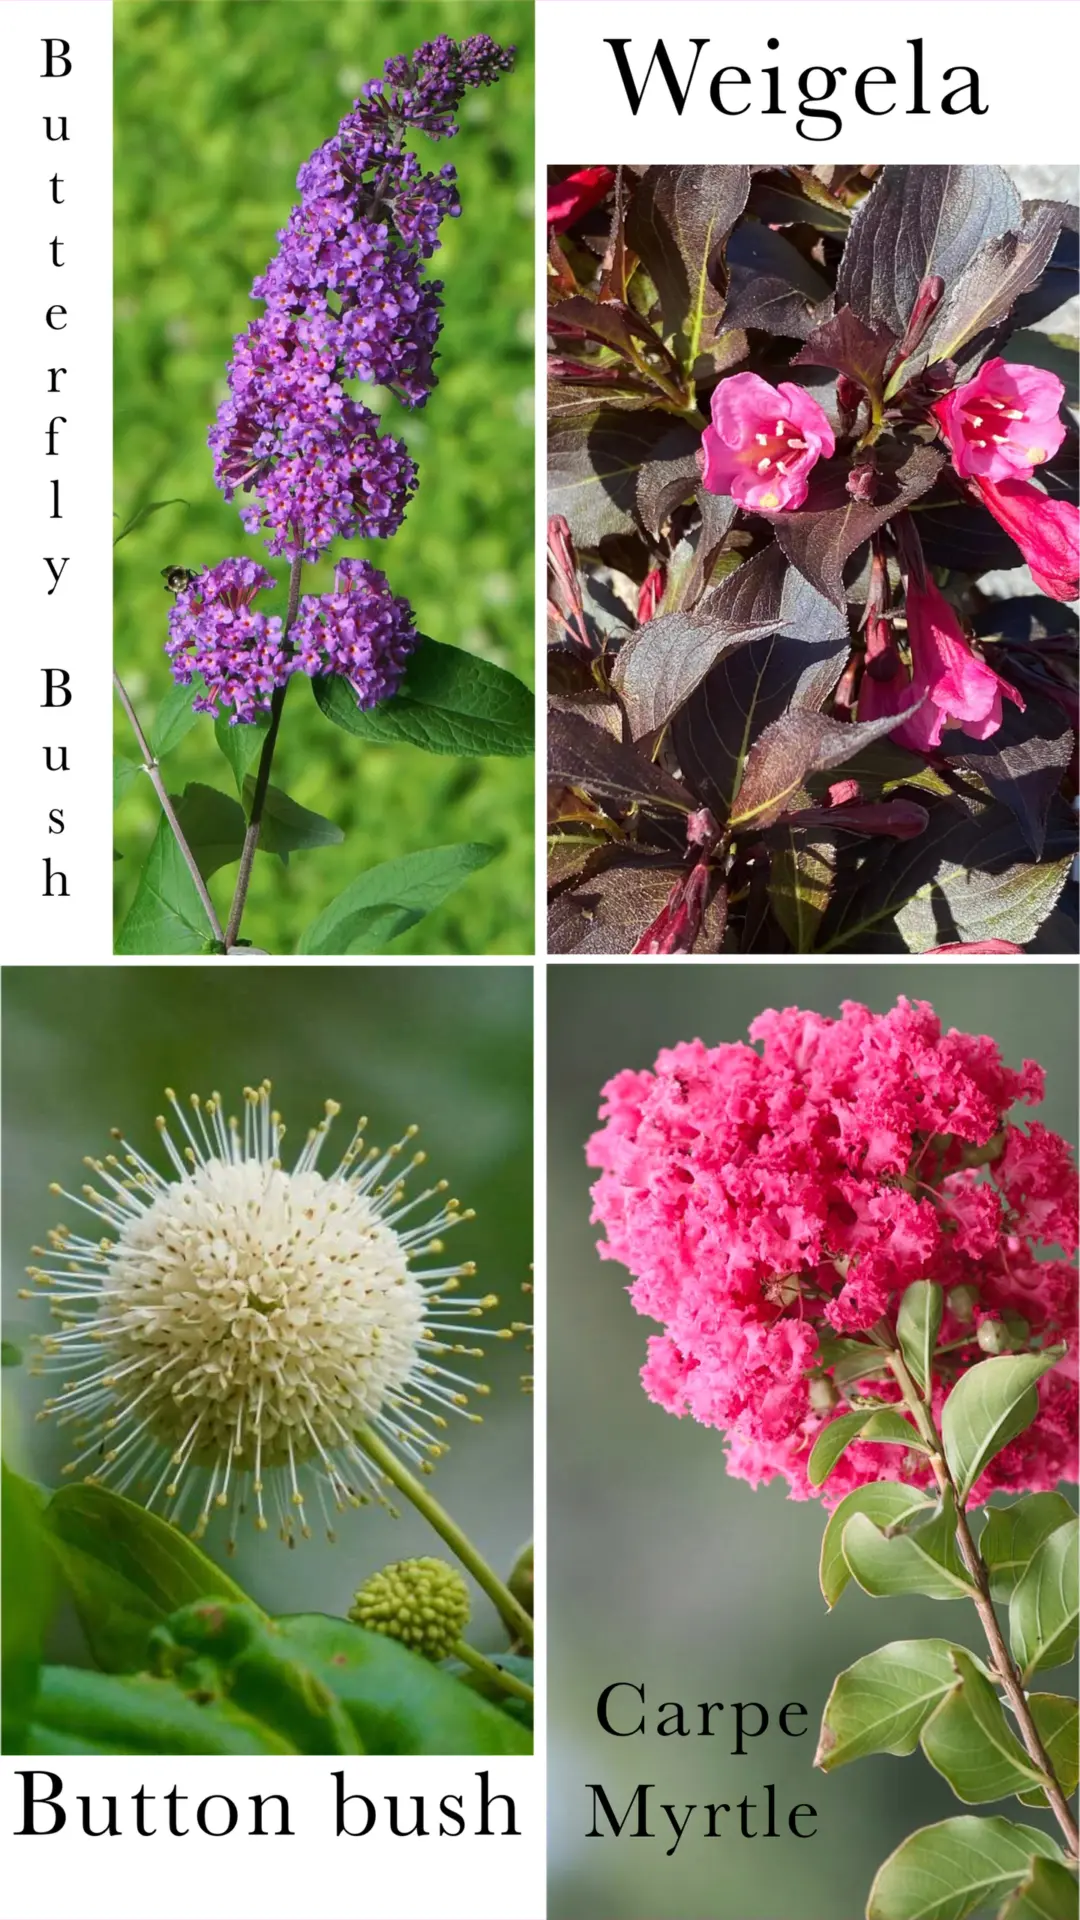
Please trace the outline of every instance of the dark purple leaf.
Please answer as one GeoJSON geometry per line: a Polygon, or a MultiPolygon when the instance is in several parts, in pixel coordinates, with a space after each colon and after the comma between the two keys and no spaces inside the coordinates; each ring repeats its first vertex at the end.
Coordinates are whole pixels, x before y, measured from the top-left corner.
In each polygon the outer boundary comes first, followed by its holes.
{"type": "Polygon", "coordinates": [[[704,595],[737,511],[737,503],[727,496],[717,495],[699,488],[695,497],[701,519],[699,528],[689,538],[693,545],[692,559],[683,571],[669,568],[668,583],[665,593],[665,609],[693,611],[704,595]]]}
{"type": "MultiPolygon", "coordinates": [[[[748,752],[730,819],[735,828],[747,822],[768,826],[809,774],[837,767],[862,748],[887,735],[904,716],[889,715],[875,721],[852,724],[831,719],[821,713],[794,710],[781,716],[767,727],[748,752]]],[[[915,711],[916,702],[907,712],[915,711]]]]}
{"type": "Polygon", "coordinates": [[[997,568],[1007,568],[1023,564],[1023,555],[985,507],[958,492],[949,477],[945,476],[942,481],[920,499],[914,511],[914,519],[928,564],[978,575],[997,568]]]}
{"type": "Polygon", "coordinates": [[[904,334],[921,285],[931,276],[942,276],[947,294],[986,241],[1019,227],[1022,207],[1018,193],[1001,168],[984,165],[886,166],[854,216],[837,278],[837,300],[852,307],[867,324],[888,326],[899,339],[904,334]]]}
{"type": "Polygon", "coordinates": [[[837,459],[817,466],[812,473],[806,505],[796,510],[764,515],[774,526],[777,541],[789,559],[818,591],[840,608],[845,605],[843,571],[847,561],[875,530],[930,489],[943,463],[943,455],[925,444],[912,447],[883,442],[878,446],[878,497],[873,501],[852,500],[847,491],[848,462],[837,459]]]}
{"type": "Polygon", "coordinates": [[[792,366],[811,364],[831,367],[855,380],[868,392],[881,400],[885,364],[896,343],[896,336],[885,326],[869,326],[846,305],[815,330],[792,360],[792,366]]]}
{"type": "Polygon", "coordinates": [[[772,334],[804,340],[809,337],[831,312],[832,294],[827,280],[810,265],[788,239],[757,222],[745,222],[732,233],[725,252],[729,278],[727,302],[723,313],[723,329],[756,327],[772,334]]]}
{"type": "MultiPolygon", "coordinates": [[[[1060,229],[1063,208],[1044,201],[1034,208],[1018,229],[987,240],[961,275],[948,289],[921,342],[889,383],[892,392],[925,367],[946,359],[960,360],[962,348],[981,339],[989,349],[996,343],[991,331],[1007,319],[1016,300],[1039,281],[1050,259],[1060,229]]],[[[975,369],[965,359],[960,373],[968,378],[975,369]]]]}
{"type": "Polygon", "coordinates": [[[723,293],[710,277],[710,267],[744,207],[751,180],[746,166],[649,166],[635,188],[625,222],[626,241],[643,262],[657,288],[666,336],[680,336],[685,344],[685,360],[688,367],[713,343],[724,306],[723,293]]]}
{"type": "Polygon", "coordinates": [[[893,799],[887,801],[864,804],[856,802],[827,807],[807,807],[781,816],[772,832],[797,827],[816,827],[863,836],[881,835],[899,839],[912,839],[926,830],[929,818],[924,805],[909,800],[893,799]]]}
{"type": "Polygon", "coordinates": [[[678,366],[652,327],[628,306],[614,302],[599,303],[581,295],[561,302],[549,310],[549,323],[553,333],[570,331],[604,343],[635,364],[641,361],[656,364],[662,374],[678,377],[678,366]]]}
{"type": "MultiPolygon", "coordinates": [[[[1042,856],[1048,810],[1072,757],[1075,735],[1062,710],[1050,700],[1029,693],[1023,713],[1010,700],[1003,701],[1002,725],[986,741],[976,741],[952,732],[946,734],[943,743],[951,764],[979,774],[996,798],[1013,812],[1035,859],[1042,856]],[[956,751],[962,739],[964,751],[956,751]]],[[[988,656],[994,661],[997,649],[991,649],[988,656]]]]}
{"type": "MultiPolygon", "coordinates": [[[[1080,291],[1080,247],[1078,243],[1078,214],[1075,206],[1067,205],[1063,213],[1063,224],[1047,269],[1038,285],[1018,300],[1012,318],[1016,328],[1034,328],[1080,291]]],[[[1039,203],[1025,203],[1025,213],[1039,203]]]]}
{"type": "Polygon", "coordinates": [[[690,811],[694,803],[683,787],[650,761],[645,754],[614,739],[604,727],[593,725],[579,713],[565,711],[556,706],[549,713],[548,730],[549,775],[552,785],[578,787],[592,795],[611,798],[627,805],[635,802],[690,811]]]}
{"type": "Polygon", "coordinates": [[[548,926],[548,951],[553,953],[629,954],[646,928],[663,908],[679,869],[669,860],[613,850],[612,864],[559,893],[550,904],[548,926]]]}
{"type": "Polygon", "coordinates": [[[658,445],[672,432],[671,415],[660,412],[639,410],[627,413],[594,410],[573,421],[561,418],[551,423],[548,438],[549,512],[566,517],[578,548],[594,548],[607,536],[632,529],[638,468],[655,456],[658,445]]]}
{"type": "MultiPolygon", "coordinates": [[[[699,484],[699,469],[696,457],[701,445],[701,434],[684,422],[679,422],[657,443],[652,456],[638,471],[635,490],[637,513],[644,531],[654,539],[659,538],[660,529],[678,505],[692,497],[699,484]]],[[[732,502],[729,522],[735,512],[732,502]]]]}
{"type": "Polygon", "coordinates": [[[746,210],[767,226],[792,225],[807,225],[823,231],[846,236],[850,223],[850,213],[838,202],[827,205],[804,194],[798,184],[780,174],[757,175],[753,179],[746,210]]]}

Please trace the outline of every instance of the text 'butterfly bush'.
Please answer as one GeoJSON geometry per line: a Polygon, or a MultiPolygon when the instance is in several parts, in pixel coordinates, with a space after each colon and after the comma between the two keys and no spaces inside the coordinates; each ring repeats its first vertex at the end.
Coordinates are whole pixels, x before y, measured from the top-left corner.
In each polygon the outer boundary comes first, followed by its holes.
{"type": "MultiPolygon", "coordinates": [[[[240,515],[247,532],[262,532],[270,555],[299,563],[317,560],[337,539],[388,538],[397,531],[417,485],[416,468],[403,442],[379,431],[378,416],[347,390],[349,381],[383,386],[410,409],[423,406],[434,386],[442,282],[425,276],[425,263],[438,250],[440,222],[461,212],[452,165],[427,174],[405,143],[410,130],[441,140],[458,132],[453,116],[469,89],[494,83],[512,64],[514,55],[481,33],[459,43],[443,35],[385,63],[383,78],[367,82],[335,134],[301,166],[297,181],[301,197],[278,236],[279,249],[251,291],[266,308],[237,339],[227,374],[229,392],[208,435],[218,484],[227,499],[246,496],[240,515]]],[[[348,674],[362,708],[387,698],[397,689],[417,634],[406,602],[394,599],[382,576],[364,562],[364,570],[318,602],[301,601],[295,622],[303,641],[297,648],[282,624],[225,600],[214,568],[179,598],[170,618],[169,656],[182,683],[201,671],[208,685],[204,708],[223,707],[232,722],[255,719],[293,672],[348,674]]]]}
{"type": "MultiPolygon", "coordinates": [[[[993,1459],[972,1496],[979,1502],[992,1490],[1046,1490],[1076,1470],[1076,1274],[1065,1259],[1077,1246],[1076,1179],[1067,1143],[1035,1121],[1023,1128],[1005,1117],[1014,1104],[1042,1098],[1044,1071],[1033,1061],[1012,1072],[990,1038],[943,1030],[931,1006],[902,999],[885,1015],[846,1001],[837,1020],[794,1008],[763,1012],[749,1029],[753,1045],[686,1043],[661,1052],[652,1071],[625,1070],[608,1082],[587,1159],[602,1172],[592,1190],[595,1220],[607,1231],[600,1253],[630,1268],[632,1304],[665,1328],[648,1342],[644,1389],[661,1407],[725,1431],[730,1474],[756,1484],[781,1476],[797,1499],[814,1495],[806,1466],[815,1438],[845,1401],[898,1403],[900,1390],[876,1364],[873,1329],[892,1328],[903,1291],[918,1279],[944,1288],[944,1314],[935,1366],[935,1417],[957,1378],[989,1353],[1067,1342],[1066,1355],[1039,1381],[1039,1416],[993,1459]],[[866,1375],[850,1377],[859,1351],[837,1340],[866,1342],[866,1375]],[[839,1385],[832,1375],[841,1352],[846,1364],[839,1385]]],[[[896,1451],[855,1440],[832,1470],[824,1497],[831,1507],[851,1490],[895,1472],[896,1451]]],[[[927,1458],[913,1453],[901,1467],[906,1482],[931,1485],[927,1458]]]]}

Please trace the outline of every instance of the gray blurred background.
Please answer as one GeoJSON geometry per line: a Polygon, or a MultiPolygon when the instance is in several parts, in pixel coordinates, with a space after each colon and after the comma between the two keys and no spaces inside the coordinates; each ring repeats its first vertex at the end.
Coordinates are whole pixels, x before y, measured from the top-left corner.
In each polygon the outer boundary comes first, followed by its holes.
{"type": "MultiPolygon", "coordinates": [[[[455,1258],[478,1260],[480,1287],[501,1297],[491,1325],[532,1318],[530,1301],[520,1293],[532,1260],[532,976],[529,967],[398,966],[307,969],[203,967],[5,969],[3,974],[4,1290],[6,1334],[17,1341],[48,1326],[43,1309],[17,1298],[30,1249],[60,1217],[75,1225],[73,1209],[46,1191],[53,1178],[75,1192],[86,1177],[81,1156],[106,1153],[113,1124],[158,1164],[162,1161],[153,1126],[168,1084],[182,1094],[221,1089],[228,1111],[238,1110],[242,1086],[269,1077],[287,1126],[286,1166],[331,1097],[344,1106],[329,1143],[345,1149],[351,1121],[369,1115],[369,1140],[387,1145],[417,1121],[432,1181],[442,1176],[477,1217],[447,1238],[455,1258]]],[[[531,1400],[520,1387],[533,1362],[521,1337],[510,1342],[488,1340],[476,1376],[492,1383],[481,1427],[454,1421],[450,1451],[431,1480],[432,1491],[504,1574],[531,1531],[531,1400]]],[[[392,1559],[442,1552],[441,1541],[407,1504],[399,1521],[374,1508],[341,1517],[335,1547],[317,1535],[291,1554],[270,1534],[243,1530],[229,1571],[270,1612],[345,1612],[359,1583],[392,1559]]],[[[19,1367],[4,1371],[6,1452],[20,1470],[52,1485],[70,1449],[62,1434],[33,1420],[44,1386],[19,1367]]],[[[505,1645],[489,1603],[474,1590],[473,1644],[505,1645]]],[[[65,1620],[57,1650],[66,1659],[81,1658],[73,1622],[65,1620]]],[[[227,1528],[211,1527],[202,1545],[220,1560],[227,1528]]]]}
{"type": "MultiPolygon", "coordinates": [[[[814,964],[699,966],[684,962],[549,968],[549,1316],[550,1920],[857,1920],[877,1865],[914,1827],[967,1811],[922,1756],[865,1758],[827,1778],[812,1768],[817,1728],[831,1681],[840,1669],[890,1639],[937,1635],[980,1647],[978,1621],[967,1604],[870,1599],[851,1586],[828,1616],[816,1580],[824,1513],[817,1502],[791,1503],[782,1484],[756,1490],[726,1477],[722,1436],[649,1403],[637,1378],[653,1323],[636,1315],[626,1296],[624,1269],[596,1258],[583,1145],[595,1125],[600,1087],[618,1068],[651,1066],[660,1046],[699,1036],[709,1044],[740,1039],[762,1007],[794,1004],[834,1015],[846,997],[885,1011],[900,993],[932,1001],[944,1024],[995,1036],[1010,1064],[1032,1056],[1048,1068],[1047,1098],[1037,1117],[1075,1140],[1078,975],[1067,963],[814,964]],[[597,1693],[617,1678],[645,1684],[649,1703],[760,1700],[774,1713],[792,1699],[809,1709],[803,1738],[767,1734],[742,1758],[731,1758],[732,1740],[656,1736],[619,1740],[602,1732],[596,1718],[597,1693]],[[709,1841],[699,1812],[670,1859],[661,1802],[690,1803],[758,1801],[765,1782],[775,1783],[781,1838],[739,1838],[737,1810],[721,1819],[722,1838],[709,1841]],[[588,1782],[601,1782],[621,1817],[638,1782],[655,1782],[653,1840],[584,1837],[593,1817],[588,1782]],[[786,1811],[801,1801],[818,1809],[817,1838],[798,1841],[786,1832],[786,1811]]],[[[997,1810],[1039,1825],[1044,1815],[1011,1802],[997,1810]]],[[[1048,1674],[1048,1689],[1068,1688],[1068,1675],[1048,1674]]]]}

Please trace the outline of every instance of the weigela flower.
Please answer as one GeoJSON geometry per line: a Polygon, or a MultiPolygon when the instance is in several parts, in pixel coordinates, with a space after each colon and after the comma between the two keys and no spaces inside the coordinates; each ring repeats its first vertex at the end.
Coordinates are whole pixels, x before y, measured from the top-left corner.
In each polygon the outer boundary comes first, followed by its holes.
{"type": "Polygon", "coordinates": [[[711,492],[730,495],[744,508],[770,511],[798,507],[806,500],[810,472],[819,458],[834,453],[834,434],[823,409],[802,387],[783,381],[776,389],[754,373],[740,373],[721,381],[714,390],[711,405],[712,423],[703,433],[703,485],[711,492]]]}
{"type": "Polygon", "coordinates": [[[253,721],[269,707],[273,690],[284,684],[291,670],[287,651],[282,642],[282,619],[254,611],[251,604],[258,591],[276,586],[273,576],[252,560],[229,559],[204,572],[177,594],[169,615],[169,638],[165,645],[176,681],[186,686],[197,673],[205,681],[205,692],[195,696],[192,705],[198,710],[214,712],[221,708],[233,723],[253,721]]]}
{"type": "Polygon", "coordinates": [[[578,169],[556,182],[549,182],[547,192],[547,227],[554,232],[564,231],[604,199],[614,182],[615,172],[609,167],[595,166],[578,169]]]}
{"type": "MultiPolygon", "coordinates": [[[[1076,1250],[1075,1176],[1066,1143],[1038,1125],[1025,1131],[1006,1117],[1014,1103],[1042,1098],[1043,1072],[1033,1061],[1012,1072],[991,1039],[942,1029],[930,1005],[902,1000],[883,1016],[848,1001],[835,1021],[796,1008],[762,1013],[749,1030],[755,1045],[687,1043],[660,1052],[654,1071],[622,1071],[605,1086],[600,1129],[588,1143],[588,1162],[602,1171],[593,1188],[594,1218],[607,1232],[599,1253],[630,1268],[632,1304],[664,1329],[648,1342],[644,1389],[660,1406],[726,1432],[729,1473],[754,1483],[782,1476],[796,1499],[812,1496],[805,1465],[820,1428],[853,1400],[894,1404],[900,1396],[870,1342],[864,1378],[834,1380],[835,1336],[856,1340],[882,1321],[893,1326],[902,1293],[916,1279],[936,1280],[946,1291],[941,1353],[935,1361],[936,1412],[959,1374],[983,1357],[981,1323],[1025,1324],[1036,1344],[1068,1343],[1069,1351],[1039,1384],[1040,1415],[990,1465],[975,1491],[1047,1489],[1076,1466],[1076,1275],[1067,1261],[1045,1253],[1076,1250]]],[[[896,1452],[855,1441],[827,1480],[823,1495],[831,1505],[857,1486],[896,1474],[896,1452]]],[[[903,1456],[903,1478],[930,1485],[924,1456],[903,1456]]]]}
{"type": "Polygon", "coordinates": [[[993,359],[985,361],[973,379],[960,385],[935,404],[932,410],[948,443],[956,472],[963,477],[1001,481],[1028,474],[1032,467],[1052,457],[1064,439],[1065,427],[1058,414],[1064,397],[1063,383],[1054,375],[1040,368],[993,359]]]}
{"type": "Polygon", "coordinates": [[[1072,502],[1050,498],[1032,483],[1013,479],[995,482],[982,478],[972,485],[979,499],[1019,547],[1040,590],[1056,600],[1071,601],[1080,596],[1080,509],[1072,502]]]}
{"type": "Polygon", "coordinates": [[[912,669],[909,702],[924,696],[919,710],[896,729],[891,737],[899,744],[924,753],[939,745],[946,726],[956,726],[971,737],[981,740],[996,732],[1001,724],[1003,695],[1022,710],[1026,706],[1021,694],[973,651],[951,606],[928,578],[922,585],[912,576],[906,585],[905,606],[912,669]]]}
{"type": "Polygon", "coordinates": [[[243,1122],[224,1117],[220,1095],[183,1105],[168,1091],[178,1137],[161,1116],[156,1123],[172,1172],[165,1175],[117,1133],[118,1151],[88,1164],[101,1184],[74,1194],[52,1187],[99,1223],[92,1239],[58,1226],[29,1274],[48,1294],[58,1329],[42,1340],[42,1371],[59,1374],[63,1385],[41,1416],[75,1428],[80,1451],[64,1466],[203,1532],[216,1509],[231,1509],[230,1546],[241,1515],[254,1503],[255,1526],[264,1531],[268,1504],[288,1545],[309,1532],[304,1484],[313,1491],[330,1530],[330,1512],[381,1498],[379,1474],[357,1439],[366,1426],[409,1461],[425,1468],[442,1454],[446,1412],[463,1409],[470,1381],[443,1365],[444,1356],[478,1351],[457,1339],[494,1300],[454,1298],[471,1265],[415,1267],[415,1260],[439,1251],[438,1235],[471,1216],[444,1197],[445,1181],[406,1201],[400,1159],[417,1128],[385,1152],[364,1149],[361,1123],[336,1168],[324,1176],[316,1166],[338,1106],[331,1101],[288,1171],[281,1164],[283,1126],[266,1083],[245,1090],[243,1122]]]}
{"type": "Polygon", "coordinates": [[[296,647],[296,665],[310,676],[331,674],[346,678],[354,688],[359,708],[369,708],[392,696],[400,685],[409,657],[419,642],[411,607],[406,599],[394,596],[384,575],[366,560],[342,560],[336,567],[333,593],[303,598],[290,638],[296,647]]]}

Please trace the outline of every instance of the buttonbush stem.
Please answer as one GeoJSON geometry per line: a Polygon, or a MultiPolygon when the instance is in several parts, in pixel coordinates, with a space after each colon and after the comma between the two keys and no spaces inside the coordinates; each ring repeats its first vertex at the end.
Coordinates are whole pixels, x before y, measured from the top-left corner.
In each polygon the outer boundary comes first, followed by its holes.
{"type": "Polygon", "coordinates": [[[496,1685],[509,1694],[532,1704],[534,1697],[533,1689],[527,1683],[500,1667],[463,1641],[459,1641],[453,1650],[459,1659],[491,1683],[496,1685]]]}

